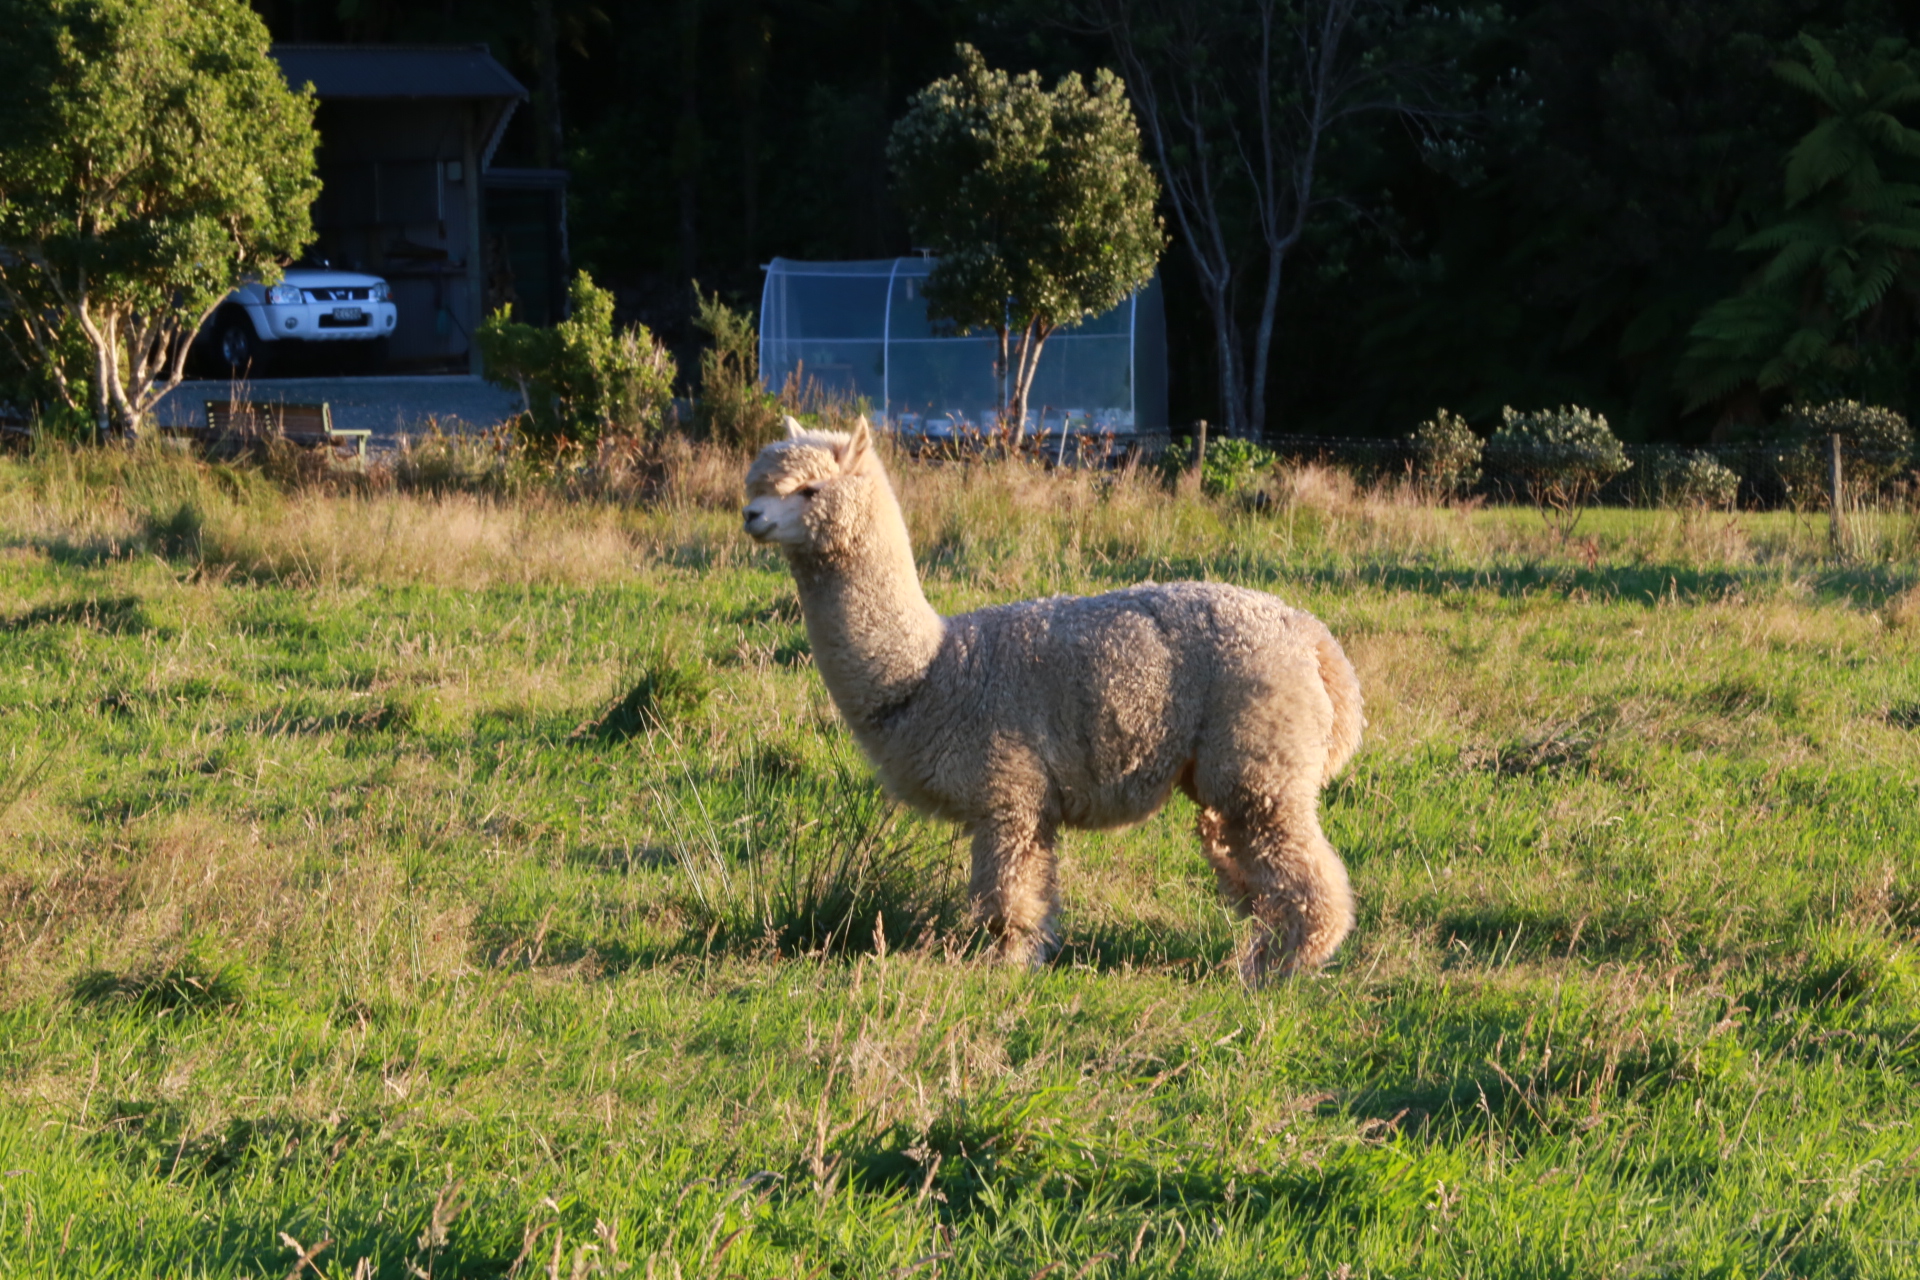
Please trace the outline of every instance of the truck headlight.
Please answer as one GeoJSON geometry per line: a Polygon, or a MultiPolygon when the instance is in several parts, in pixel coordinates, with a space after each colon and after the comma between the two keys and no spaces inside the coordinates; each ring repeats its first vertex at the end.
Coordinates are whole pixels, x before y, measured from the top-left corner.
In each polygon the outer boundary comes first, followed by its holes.
{"type": "Polygon", "coordinates": [[[298,305],[304,301],[301,290],[295,285],[283,282],[272,286],[267,291],[267,302],[273,305],[298,305]]]}
{"type": "Polygon", "coordinates": [[[383,280],[375,282],[371,289],[371,300],[381,302],[389,301],[391,297],[391,290],[389,284],[383,280]]]}

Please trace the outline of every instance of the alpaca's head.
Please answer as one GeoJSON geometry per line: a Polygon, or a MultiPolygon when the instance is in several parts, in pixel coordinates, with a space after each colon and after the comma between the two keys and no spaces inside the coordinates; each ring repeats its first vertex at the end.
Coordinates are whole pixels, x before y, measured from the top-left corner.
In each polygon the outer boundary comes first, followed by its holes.
{"type": "Polygon", "coordinates": [[[809,430],[788,416],[788,438],[764,447],[746,476],[745,531],[756,541],[829,555],[848,551],[873,539],[876,515],[890,503],[891,489],[873,445],[868,420],[860,417],[852,433],[809,430]]]}

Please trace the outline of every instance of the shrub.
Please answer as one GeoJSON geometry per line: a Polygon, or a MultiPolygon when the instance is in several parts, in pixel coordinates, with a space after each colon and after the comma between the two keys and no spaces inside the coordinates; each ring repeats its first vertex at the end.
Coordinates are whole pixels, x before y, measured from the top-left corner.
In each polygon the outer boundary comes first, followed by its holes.
{"type": "Polygon", "coordinates": [[[700,356],[700,387],[694,418],[697,435],[730,447],[755,450],[779,437],[783,426],[783,409],[779,398],[761,388],[758,358],[758,335],[751,316],[728,307],[717,295],[701,295],[696,287],[696,324],[713,342],[700,356]]]}
{"type": "Polygon", "coordinates": [[[1679,452],[1666,449],[1644,461],[1645,474],[1640,492],[1645,500],[1658,505],[1689,511],[1732,508],[1737,498],[1740,484],[1740,475],[1706,451],[1679,452]]]}
{"type": "Polygon", "coordinates": [[[1604,484],[1632,467],[1621,441],[1612,432],[1605,417],[1577,405],[1522,413],[1510,407],[1503,408],[1503,423],[1489,441],[1485,453],[1486,461],[1524,483],[1530,499],[1544,511],[1551,510],[1563,516],[1581,509],[1604,484]]]}
{"type": "Polygon", "coordinates": [[[604,435],[654,435],[664,427],[670,409],[676,369],[671,356],[643,325],[616,329],[612,294],[595,286],[586,272],[579,272],[569,288],[570,317],[549,329],[513,322],[508,308],[494,313],[481,324],[476,335],[490,382],[521,391],[526,405],[521,429],[529,443],[549,453],[569,445],[592,446],[604,435]]]}
{"type": "Polygon", "coordinates": [[[1416,473],[1424,486],[1437,495],[1446,496],[1458,495],[1479,482],[1485,445],[1461,416],[1440,407],[1433,418],[1421,423],[1409,436],[1413,448],[1416,473]]]}
{"type": "Polygon", "coordinates": [[[1913,434],[1904,416],[1889,408],[1845,400],[1794,406],[1776,430],[1769,458],[1791,502],[1798,507],[1822,501],[1828,485],[1829,436],[1841,436],[1846,483],[1858,494],[1873,494],[1910,469],[1913,459],[1913,434]]]}
{"type": "Polygon", "coordinates": [[[1204,493],[1217,498],[1230,498],[1247,491],[1256,483],[1261,473],[1271,469],[1277,459],[1271,451],[1248,440],[1230,438],[1211,442],[1202,465],[1202,486],[1204,493]]]}

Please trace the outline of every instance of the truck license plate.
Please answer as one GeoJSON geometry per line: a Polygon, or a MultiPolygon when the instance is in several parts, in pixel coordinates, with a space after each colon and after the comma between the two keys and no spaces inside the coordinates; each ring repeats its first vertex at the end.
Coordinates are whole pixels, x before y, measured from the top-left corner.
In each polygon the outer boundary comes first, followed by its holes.
{"type": "Polygon", "coordinates": [[[357,321],[363,318],[363,309],[358,307],[335,307],[332,313],[334,319],[340,321],[357,321]]]}

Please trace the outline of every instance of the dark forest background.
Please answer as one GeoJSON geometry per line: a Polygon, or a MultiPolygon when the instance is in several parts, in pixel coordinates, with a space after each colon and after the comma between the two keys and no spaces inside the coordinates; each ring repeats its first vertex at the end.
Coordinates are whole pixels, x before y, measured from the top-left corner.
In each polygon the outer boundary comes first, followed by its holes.
{"type": "MultiPolygon", "coordinates": [[[[1920,6],[1832,0],[1515,0],[1449,54],[1463,75],[1506,96],[1464,131],[1470,162],[1438,166],[1413,132],[1384,116],[1327,158],[1324,181],[1342,198],[1317,221],[1282,293],[1267,428],[1330,435],[1400,435],[1444,404],[1485,428],[1506,404],[1529,408],[1575,401],[1606,413],[1625,440],[1699,441],[1778,407],[1737,396],[1694,407],[1674,387],[1688,332],[1707,306],[1738,291],[1761,263],[1734,245],[1781,205],[1785,155],[1819,120],[1818,104],[1771,72],[1805,31],[1857,60],[1879,38],[1920,36],[1920,6]]],[[[534,91],[495,163],[569,167],[572,260],[615,291],[624,318],[643,321],[691,359],[692,279],[752,306],[769,257],[860,258],[905,253],[913,242],[890,192],[884,154],[887,133],[913,91],[956,68],[955,42],[975,43],[993,65],[1054,75],[1116,63],[1104,42],[1049,21],[1047,4],[1028,0],[254,0],[278,41],[484,42],[534,91]]],[[[1211,340],[1181,245],[1165,256],[1173,420],[1216,419],[1211,340]]],[[[1878,323],[1902,355],[1872,389],[1875,398],[1906,411],[1920,291],[1907,289],[1904,268],[1878,323]]]]}

